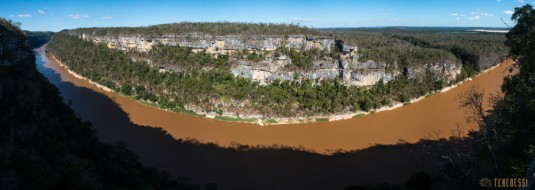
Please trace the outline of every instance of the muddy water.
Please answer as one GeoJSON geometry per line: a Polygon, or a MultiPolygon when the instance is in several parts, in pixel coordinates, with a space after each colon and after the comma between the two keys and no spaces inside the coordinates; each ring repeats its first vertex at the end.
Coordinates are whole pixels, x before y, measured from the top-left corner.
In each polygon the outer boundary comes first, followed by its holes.
{"type": "MultiPolygon", "coordinates": [[[[84,119],[99,123],[112,122],[109,117],[100,117],[106,114],[106,110],[99,110],[98,106],[104,108],[118,106],[127,113],[130,121],[136,124],[163,128],[176,139],[193,139],[205,143],[213,143],[224,147],[239,144],[265,146],[280,145],[303,148],[317,152],[326,153],[336,150],[347,150],[362,149],[375,144],[393,144],[402,139],[409,142],[415,142],[422,138],[436,136],[435,131],[440,131],[439,136],[448,137],[452,128],[458,123],[464,126],[465,131],[473,128],[466,121],[467,112],[459,108],[456,98],[458,94],[473,85],[478,86],[486,91],[486,94],[497,92],[501,83],[506,69],[511,63],[507,62],[479,76],[474,79],[448,91],[424,99],[418,102],[403,106],[393,110],[381,112],[358,118],[338,121],[301,124],[262,126],[254,124],[227,122],[175,113],[161,110],[144,105],[127,98],[107,92],[73,76],[64,68],[60,66],[49,57],[44,56],[41,49],[37,59],[41,59],[44,67],[59,74],[61,81],[71,83],[78,87],[84,87],[105,95],[114,101],[115,105],[103,105],[110,102],[99,102],[91,97],[83,97],[57,85],[66,100],[85,101],[74,103],[73,107],[79,114],[84,119]],[[92,111],[84,111],[89,107],[97,107],[92,111]]],[[[107,134],[105,129],[99,129],[98,134],[100,138],[111,139],[112,134],[107,134]]],[[[42,71],[48,77],[50,71],[42,71]]]]}

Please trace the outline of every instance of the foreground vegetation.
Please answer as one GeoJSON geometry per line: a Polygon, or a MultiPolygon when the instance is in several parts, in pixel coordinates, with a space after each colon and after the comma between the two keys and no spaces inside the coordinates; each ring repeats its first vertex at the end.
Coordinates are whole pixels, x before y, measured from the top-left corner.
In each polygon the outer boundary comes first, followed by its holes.
{"type": "MultiPolygon", "coordinates": [[[[126,149],[126,144],[119,142],[113,145],[100,143],[95,135],[95,131],[88,122],[82,122],[64,102],[57,89],[35,69],[35,57],[31,55],[27,59],[19,61],[12,66],[0,66],[0,189],[151,189],[158,188],[191,189],[196,188],[170,179],[168,175],[155,169],[142,166],[137,155],[126,149]]],[[[0,32],[13,34],[24,42],[24,37],[18,28],[6,20],[0,19],[0,32]]],[[[21,42],[20,46],[30,53],[30,49],[21,42]]]]}
{"type": "Polygon", "coordinates": [[[443,173],[434,185],[434,189],[476,189],[481,187],[479,182],[483,178],[528,178],[529,182],[533,184],[535,168],[535,137],[535,117],[535,81],[533,77],[535,73],[535,42],[535,11],[530,4],[516,8],[511,18],[518,23],[507,33],[505,43],[510,49],[509,54],[516,62],[513,66],[504,72],[510,72],[511,75],[505,77],[502,87],[502,95],[495,96],[488,100],[493,106],[491,110],[487,111],[483,108],[483,100],[484,91],[476,87],[472,88],[460,95],[460,104],[471,113],[470,121],[475,122],[479,130],[470,132],[467,139],[476,143],[470,151],[460,151],[451,155],[445,155],[443,173]]]}

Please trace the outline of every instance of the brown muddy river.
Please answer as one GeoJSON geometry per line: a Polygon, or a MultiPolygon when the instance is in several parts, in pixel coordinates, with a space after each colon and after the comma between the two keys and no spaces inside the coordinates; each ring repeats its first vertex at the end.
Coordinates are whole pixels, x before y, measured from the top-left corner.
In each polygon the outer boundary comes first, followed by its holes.
{"type": "Polygon", "coordinates": [[[458,123],[464,126],[465,131],[473,128],[465,122],[467,114],[458,105],[456,98],[459,93],[474,85],[484,89],[486,94],[498,92],[506,69],[512,63],[508,62],[446,92],[437,94],[417,102],[393,110],[380,112],[359,118],[338,121],[298,124],[261,126],[254,124],[229,122],[197,117],[165,111],[143,105],[132,100],[103,90],[83,80],[77,79],[64,68],[45,56],[42,48],[36,52],[37,68],[58,88],[65,99],[82,119],[93,123],[101,140],[110,143],[120,140],[125,141],[131,150],[140,155],[142,161],[151,166],[165,169],[175,176],[186,176],[196,183],[216,182],[226,187],[252,187],[269,189],[278,188],[300,189],[325,187],[330,189],[332,184],[340,184],[339,189],[354,183],[402,182],[413,171],[425,170],[436,166],[427,162],[414,153],[389,151],[388,154],[378,151],[361,156],[360,154],[326,156],[298,151],[289,153],[282,151],[249,152],[245,153],[223,148],[237,144],[267,147],[279,145],[306,149],[321,153],[329,153],[335,150],[346,150],[365,149],[376,144],[395,144],[401,139],[412,142],[435,135],[434,131],[441,131],[439,135],[444,138],[450,136],[450,130],[458,123]],[[334,172],[344,175],[331,179],[328,183],[318,182],[325,178],[321,175],[334,172]],[[199,143],[186,143],[174,139],[193,139],[199,143]],[[152,127],[163,128],[167,133],[152,127]],[[302,182],[308,185],[293,186],[302,182]],[[229,175],[228,170],[237,170],[229,175]],[[397,157],[394,161],[386,157],[397,157]]]}
{"type": "MultiPolygon", "coordinates": [[[[461,85],[446,92],[432,96],[415,103],[392,110],[380,112],[363,117],[339,121],[296,124],[262,126],[254,124],[220,121],[207,118],[202,118],[160,110],[134,101],[116,94],[107,92],[71,75],[64,68],[49,60],[44,66],[54,70],[60,74],[63,81],[67,81],[76,85],[92,89],[111,98],[128,114],[131,121],[137,124],[163,128],[176,139],[195,139],[201,142],[211,142],[223,146],[229,146],[234,143],[249,145],[259,145],[270,146],[275,144],[303,148],[320,152],[340,149],[345,150],[362,149],[374,144],[395,144],[400,138],[412,143],[430,135],[435,136],[435,132],[439,129],[441,137],[448,137],[452,128],[458,123],[463,125],[467,129],[472,128],[465,124],[467,114],[460,108],[456,98],[459,93],[465,90],[470,86],[475,85],[485,90],[486,94],[498,92],[503,78],[502,71],[510,64],[504,64],[461,85]]],[[[100,104],[98,101],[93,104],[100,104]]],[[[99,112],[94,114],[104,114],[99,112]]]]}

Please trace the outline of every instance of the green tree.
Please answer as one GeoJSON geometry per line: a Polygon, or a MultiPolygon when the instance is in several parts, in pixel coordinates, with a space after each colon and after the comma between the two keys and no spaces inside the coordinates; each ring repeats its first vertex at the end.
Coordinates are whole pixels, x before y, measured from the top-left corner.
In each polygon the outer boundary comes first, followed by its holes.
{"type": "Polygon", "coordinates": [[[120,92],[124,94],[129,96],[132,95],[132,87],[128,84],[125,84],[121,85],[121,87],[120,92]]]}
{"type": "Polygon", "coordinates": [[[523,176],[528,164],[533,158],[535,154],[535,119],[535,81],[533,77],[535,74],[535,44],[535,11],[531,5],[528,4],[521,7],[515,8],[515,12],[512,16],[512,20],[518,22],[507,35],[507,39],[506,44],[511,47],[510,55],[518,61],[511,70],[517,70],[517,74],[511,77],[507,78],[502,86],[504,97],[497,102],[492,113],[487,120],[493,121],[500,145],[500,154],[498,160],[501,161],[502,170],[505,175],[523,176]]]}
{"type": "Polygon", "coordinates": [[[472,120],[477,122],[480,130],[469,133],[470,139],[475,141],[473,152],[464,158],[459,156],[459,160],[465,160],[456,165],[450,165],[446,168],[450,170],[448,177],[456,176],[458,180],[467,180],[463,188],[468,189],[474,188],[469,184],[476,184],[481,177],[524,177],[528,165],[535,155],[535,117],[535,81],[533,77],[535,73],[535,51],[533,51],[535,28],[535,11],[530,4],[516,8],[511,20],[518,22],[507,35],[506,45],[510,47],[510,56],[517,62],[506,71],[512,72],[516,71],[514,75],[505,77],[502,87],[503,97],[493,97],[490,102],[494,104],[490,111],[483,110],[483,92],[473,88],[466,92],[461,100],[462,105],[469,108],[473,114],[472,120]],[[464,169],[462,173],[457,172],[459,167],[464,169]],[[468,165],[465,163],[477,163],[468,165]]]}
{"type": "Polygon", "coordinates": [[[533,27],[535,27],[535,17],[533,7],[528,4],[521,7],[515,8],[515,11],[511,18],[512,20],[518,22],[506,35],[507,39],[505,43],[510,49],[510,56],[517,58],[519,56],[528,54],[534,49],[535,45],[535,31],[533,27]]]}

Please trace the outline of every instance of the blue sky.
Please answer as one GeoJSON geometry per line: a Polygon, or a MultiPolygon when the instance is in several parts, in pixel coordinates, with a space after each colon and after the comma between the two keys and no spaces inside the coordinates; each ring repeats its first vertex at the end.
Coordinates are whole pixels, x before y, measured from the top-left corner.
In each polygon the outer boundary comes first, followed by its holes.
{"type": "Polygon", "coordinates": [[[0,0],[0,17],[23,23],[22,28],[26,30],[41,31],[56,31],[81,27],[126,26],[141,26],[186,21],[213,21],[283,23],[297,23],[315,28],[335,27],[405,26],[463,26],[486,27],[505,27],[502,20],[511,25],[510,16],[514,8],[528,3],[535,4],[535,0],[412,0],[326,0],[272,1],[238,0],[170,1],[103,0],[90,1],[68,0],[49,1],[45,0],[34,1],[0,0]]]}

